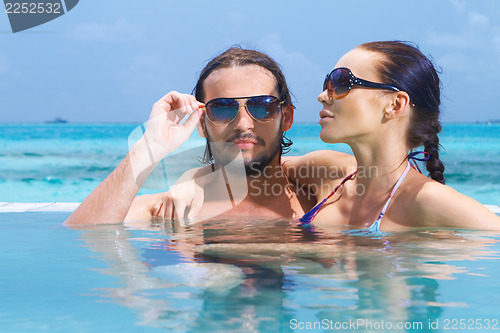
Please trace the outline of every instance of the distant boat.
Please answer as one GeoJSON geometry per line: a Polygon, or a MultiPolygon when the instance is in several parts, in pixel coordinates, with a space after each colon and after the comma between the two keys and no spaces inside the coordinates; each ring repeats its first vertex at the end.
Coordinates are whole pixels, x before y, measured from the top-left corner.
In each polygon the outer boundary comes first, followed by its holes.
{"type": "Polygon", "coordinates": [[[45,121],[45,123],[54,124],[63,124],[68,122],[68,121],[62,118],[58,117],[57,117],[52,120],[45,121]]]}

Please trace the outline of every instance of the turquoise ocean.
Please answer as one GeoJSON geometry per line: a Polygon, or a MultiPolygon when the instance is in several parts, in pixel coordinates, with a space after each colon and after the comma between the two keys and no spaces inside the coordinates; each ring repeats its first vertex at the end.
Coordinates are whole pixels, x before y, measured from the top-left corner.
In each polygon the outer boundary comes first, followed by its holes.
{"type": "MultiPolygon", "coordinates": [[[[0,212],[0,332],[118,332],[122,333],[189,332],[369,332],[494,332],[499,330],[500,296],[498,290],[500,275],[500,233],[464,230],[415,230],[386,235],[355,236],[343,233],[341,228],[300,228],[287,219],[266,219],[253,217],[217,218],[181,228],[176,223],[120,224],[83,227],[73,230],[62,225],[70,211],[0,212]],[[321,329],[309,329],[307,325],[325,324],[321,329]]],[[[83,200],[120,162],[126,154],[137,124],[3,124],[0,128],[0,202],[77,202],[83,200]]],[[[446,124],[441,137],[447,184],[485,204],[500,205],[500,124],[446,124]]],[[[163,191],[165,175],[170,184],[188,167],[198,165],[197,158],[203,151],[204,141],[195,132],[184,147],[165,159],[153,176],[141,193],[163,191]]],[[[289,135],[294,142],[291,154],[297,155],[320,149],[333,149],[350,152],[346,145],[326,145],[319,140],[320,127],[315,124],[295,124],[289,135]]]]}
{"type": "MultiPolygon", "coordinates": [[[[2,124],[0,128],[0,202],[80,202],[116,167],[127,153],[131,134],[140,124],[125,123],[90,123],[38,124],[2,124]]],[[[500,205],[500,123],[472,123],[470,124],[445,124],[440,137],[443,148],[441,156],[446,168],[445,175],[447,184],[484,204],[500,205]]],[[[300,155],[314,150],[329,149],[350,152],[348,145],[332,145],[323,143],[319,138],[320,127],[316,124],[295,124],[288,134],[294,143],[290,155],[300,155]]],[[[185,146],[193,151],[176,155],[174,159],[179,172],[191,165],[198,165],[196,153],[202,152],[204,141],[195,131],[185,146]],[[181,159],[185,164],[177,163],[181,159]]],[[[166,188],[143,188],[140,193],[154,193],[166,188]]],[[[170,177],[169,182],[176,181],[170,177]]]]}

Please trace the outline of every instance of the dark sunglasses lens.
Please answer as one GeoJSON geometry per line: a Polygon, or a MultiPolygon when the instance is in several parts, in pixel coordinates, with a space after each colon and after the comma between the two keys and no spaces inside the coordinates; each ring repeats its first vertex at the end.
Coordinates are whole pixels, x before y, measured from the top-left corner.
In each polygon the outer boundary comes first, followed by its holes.
{"type": "Polygon", "coordinates": [[[209,119],[215,123],[223,124],[228,123],[234,119],[238,113],[239,107],[238,101],[234,99],[228,98],[220,98],[209,101],[206,105],[206,112],[209,119]]]}
{"type": "Polygon", "coordinates": [[[333,70],[331,74],[326,78],[324,85],[324,90],[328,90],[329,97],[337,98],[341,98],[347,95],[349,92],[351,85],[349,71],[344,68],[339,68],[334,70],[333,70]]]}
{"type": "Polygon", "coordinates": [[[265,121],[270,120],[274,118],[274,116],[278,114],[279,110],[280,101],[276,98],[272,96],[257,96],[250,98],[247,102],[247,108],[249,112],[254,118],[258,120],[265,121]]]}

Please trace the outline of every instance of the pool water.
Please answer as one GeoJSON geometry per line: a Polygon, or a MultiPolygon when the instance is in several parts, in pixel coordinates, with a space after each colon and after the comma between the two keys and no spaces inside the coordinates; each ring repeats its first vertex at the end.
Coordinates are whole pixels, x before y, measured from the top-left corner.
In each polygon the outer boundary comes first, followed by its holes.
{"type": "Polygon", "coordinates": [[[423,230],[365,237],[341,234],[340,229],[300,229],[292,221],[251,218],[217,219],[185,227],[169,221],[146,222],[141,224],[94,226],[73,230],[61,225],[70,212],[27,212],[23,213],[0,213],[0,332],[319,332],[323,331],[356,332],[500,332],[500,260],[500,233],[442,230],[423,230]]]}

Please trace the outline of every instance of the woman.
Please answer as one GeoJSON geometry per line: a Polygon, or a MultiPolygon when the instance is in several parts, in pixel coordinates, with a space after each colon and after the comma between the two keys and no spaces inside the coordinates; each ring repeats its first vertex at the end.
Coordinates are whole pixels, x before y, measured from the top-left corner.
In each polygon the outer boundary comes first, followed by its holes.
{"type": "MultiPolygon", "coordinates": [[[[309,177],[306,182],[318,189],[317,198],[328,198],[301,219],[302,223],[327,224],[348,224],[356,228],[367,228],[371,230],[395,231],[415,227],[443,227],[500,230],[500,218],[478,202],[444,185],[444,164],[439,160],[440,104],[440,81],[433,64],[414,46],[399,41],[382,41],[363,44],[350,51],[339,60],[334,69],[325,79],[323,90],[318,99],[324,106],[320,112],[321,138],[326,143],[345,143],[350,146],[358,164],[350,170],[356,172],[346,177],[334,195],[332,189],[337,186],[338,180],[309,177]],[[421,146],[425,148],[423,154],[430,179],[410,166],[410,158],[415,157],[411,150],[421,146]]],[[[301,174],[297,169],[309,164],[338,167],[339,161],[322,152],[314,152],[300,158],[288,160],[285,164],[288,174],[301,174]]],[[[344,166],[349,169],[349,158],[344,166]]]]}

